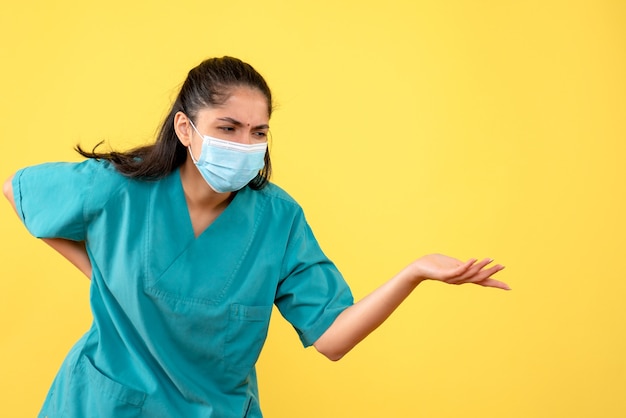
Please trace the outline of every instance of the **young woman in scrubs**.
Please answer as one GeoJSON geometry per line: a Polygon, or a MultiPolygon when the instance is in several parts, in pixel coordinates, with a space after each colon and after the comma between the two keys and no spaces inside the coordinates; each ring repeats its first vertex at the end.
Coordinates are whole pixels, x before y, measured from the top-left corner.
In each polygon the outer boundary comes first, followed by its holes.
{"type": "Polygon", "coordinates": [[[295,328],[304,346],[312,345],[331,360],[338,360],[385,320],[423,280],[437,280],[454,284],[471,283],[508,290],[507,285],[491,277],[503,268],[487,259],[463,262],[443,255],[428,255],[413,262],[356,304],[342,275],[320,249],[299,205],[285,192],[270,182],[271,165],[267,142],[272,105],[271,92],[263,78],[250,65],[232,57],[208,59],[190,71],[154,143],[126,152],[97,153],[77,150],[88,159],[79,163],[49,163],[22,169],[4,184],[4,193],[31,234],[44,240],[91,279],[92,328],[73,346],[56,377],[41,410],[40,417],[262,417],[254,366],[266,337],[273,304],[295,328]]]}

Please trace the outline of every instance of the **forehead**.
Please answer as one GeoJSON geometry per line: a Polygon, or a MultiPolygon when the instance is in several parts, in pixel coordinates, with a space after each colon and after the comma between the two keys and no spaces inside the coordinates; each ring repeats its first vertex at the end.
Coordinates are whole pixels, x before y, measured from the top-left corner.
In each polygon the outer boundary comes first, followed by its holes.
{"type": "Polygon", "coordinates": [[[221,104],[201,109],[198,113],[198,119],[207,119],[225,117],[230,117],[238,120],[244,123],[254,124],[267,123],[269,119],[268,104],[267,100],[263,93],[256,89],[247,87],[236,87],[229,90],[226,98],[221,104]]]}

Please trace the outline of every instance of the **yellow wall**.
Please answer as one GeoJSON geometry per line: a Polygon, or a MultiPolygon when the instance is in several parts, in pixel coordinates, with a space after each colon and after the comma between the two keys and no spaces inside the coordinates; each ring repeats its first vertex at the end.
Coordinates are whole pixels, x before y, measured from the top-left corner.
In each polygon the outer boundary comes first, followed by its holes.
{"type": "MultiPolygon", "coordinates": [[[[150,140],[185,72],[205,57],[228,54],[246,59],[266,76],[280,105],[272,121],[275,180],[301,202],[323,247],[344,273],[359,298],[418,256],[435,250],[462,258],[493,257],[508,266],[501,276],[515,290],[506,292],[469,286],[454,287],[426,282],[382,328],[339,363],[328,362],[311,349],[303,350],[290,327],[276,314],[259,368],[262,403],[267,417],[483,417],[617,417],[626,417],[625,213],[626,65],[626,3],[619,1],[502,1],[324,0],[292,2],[286,0],[176,1],[25,1],[0,5],[0,177],[5,178],[21,167],[45,161],[78,159],[71,148],[77,142],[90,146],[104,138],[120,148],[150,140]]],[[[34,417],[66,352],[89,325],[88,281],[44,245],[29,237],[7,204],[2,204],[0,254],[0,403],[3,417],[34,417]]]]}

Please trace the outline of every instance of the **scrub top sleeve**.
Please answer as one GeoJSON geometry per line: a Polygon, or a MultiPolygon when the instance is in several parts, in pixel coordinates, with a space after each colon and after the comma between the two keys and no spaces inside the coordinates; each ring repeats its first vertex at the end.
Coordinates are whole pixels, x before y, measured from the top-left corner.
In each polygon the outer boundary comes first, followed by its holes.
{"type": "Polygon", "coordinates": [[[330,326],[342,311],[353,304],[353,297],[349,287],[336,267],[323,253],[309,226],[302,215],[295,225],[285,256],[283,267],[283,277],[278,286],[275,303],[281,313],[295,328],[304,347],[312,345],[330,326]]]}
{"type": "Polygon", "coordinates": [[[82,163],[48,163],[25,168],[18,171],[14,177],[12,183],[16,208],[19,216],[31,234],[38,238],[63,238],[78,241],[84,240],[86,236],[85,213],[85,201],[90,192],[93,182],[93,164],[89,160],[82,163]]]}

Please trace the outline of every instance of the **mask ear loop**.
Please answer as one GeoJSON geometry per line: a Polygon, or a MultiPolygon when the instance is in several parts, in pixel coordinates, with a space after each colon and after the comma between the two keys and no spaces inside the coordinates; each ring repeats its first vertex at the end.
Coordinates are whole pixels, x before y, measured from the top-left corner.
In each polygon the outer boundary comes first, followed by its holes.
{"type": "MultiPolygon", "coordinates": [[[[189,153],[194,164],[197,164],[198,162],[193,155],[192,149],[191,146],[191,140],[190,143],[188,147],[189,153]]],[[[203,137],[197,129],[191,119],[188,116],[188,120],[190,124],[195,131],[200,137],[202,140],[203,138],[203,137]]]]}
{"type": "Polygon", "coordinates": [[[204,135],[201,134],[200,133],[195,126],[195,125],[192,120],[188,117],[188,120],[190,124],[197,134],[201,137],[204,135]]]}

